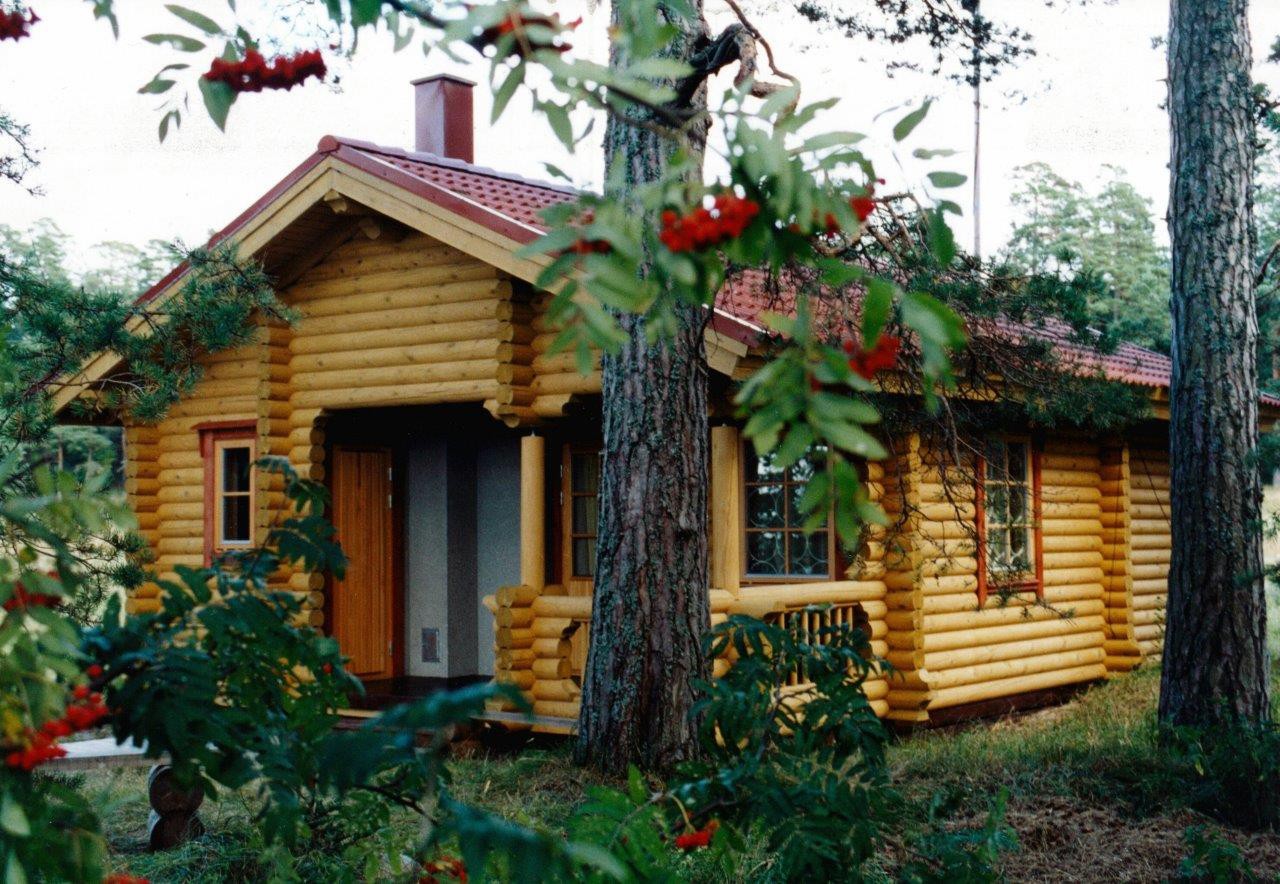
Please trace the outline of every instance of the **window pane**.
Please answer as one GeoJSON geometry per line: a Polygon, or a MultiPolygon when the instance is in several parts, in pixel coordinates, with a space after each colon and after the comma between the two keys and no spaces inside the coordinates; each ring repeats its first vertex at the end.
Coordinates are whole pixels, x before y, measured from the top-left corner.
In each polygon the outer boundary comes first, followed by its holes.
{"type": "Polygon", "coordinates": [[[814,474],[815,468],[814,462],[807,458],[802,458],[790,468],[789,480],[793,482],[803,484],[808,482],[814,474]]]}
{"type": "Polygon", "coordinates": [[[596,543],[594,538],[575,538],[572,547],[573,568],[574,576],[581,577],[594,577],[596,561],[596,543]]]}
{"type": "Polygon", "coordinates": [[[756,482],[779,481],[783,476],[785,471],[776,466],[776,460],[773,453],[762,457],[746,456],[746,482],[756,482]]]}
{"type": "Polygon", "coordinates": [[[782,527],[784,523],[782,510],[783,496],[783,488],[777,484],[767,486],[751,486],[747,487],[748,509],[748,525],[752,527],[782,527]]]}
{"type": "Polygon", "coordinates": [[[222,538],[224,542],[238,542],[245,543],[250,541],[250,511],[249,496],[244,494],[224,497],[223,502],[223,523],[222,538]]]}
{"type": "Polygon", "coordinates": [[[1013,529],[1010,536],[1011,544],[1011,568],[1024,573],[1029,571],[1028,537],[1026,529],[1013,529]]]}
{"type": "Polygon", "coordinates": [[[987,484],[986,489],[985,508],[988,525],[1002,525],[1007,524],[1009,517],[1009,495],[1007,486],[1000,484],[987,484]]]}
{"type": "Polygon", "coordinates": [[[990,440],[986,443],[985,452],[985,459],[986,477],[990,479],[1003,480],[1006,476],[1005,468],[1006,458],[1006,448],[1004,443],[998,440],[990,440]]]}
{"type": "Polygon", "coordinates": [[[809,535],[799,532],[793,532],[789,537],[791,554],[790,573],[799,576],[813,576],[826,575],[828,571],[828,535],[824,532],[816,532],[809,535]]]}
{"type": "Polygon", "coordinates": [[[600,454],[591,452],[574,453],[571,458],[571,475],[572,491],[587,494],[597,494],[599,489],[600,461],[600,454]]]}
{"type": "Polygon", "coordinates": [[[1009,540],[1008,535],[1004,529],[1000,529],[989,532],[987,537],[989,566],[992,571],[1004,571],[1008,570],[1009,546],[1009,540]]]}
{"type": "Polygon", "coordinates": [[[1011,480],[1019,482],[1025,482],[1027,477],[1027,468],[1026,447],[1025,443],[1015,443],[1009,445],[1007,449],[1008,455],[1008,469],[1011,480]]]}
{"type": "Polygon", "coordinates": [[[785,575],[785,565],[782,532],[768,531],[766,532],[747,532],[747,569],[749,573],[759,575],[785,575]]]}
{"type": "Polygon", "coordinates": [[[1028,520],[1028,490],[1026,486],[1016,484],[1008,487],[1009,503],[1009,523],[1015,525],[1025,525],[1028,520]]]}
{"type": "Polygon", "coordinates": [[[598,496],[575,496],[572,500],[572,530],[574,534],[587,534],[594,535],[597,529],[598,519],[598,496]]]}
{"type": "Polygon", "coordinates": [[[250,490],[250,450],[248,446],[237,446],[222,448],[223,490],[233,492],[250,490]]]}

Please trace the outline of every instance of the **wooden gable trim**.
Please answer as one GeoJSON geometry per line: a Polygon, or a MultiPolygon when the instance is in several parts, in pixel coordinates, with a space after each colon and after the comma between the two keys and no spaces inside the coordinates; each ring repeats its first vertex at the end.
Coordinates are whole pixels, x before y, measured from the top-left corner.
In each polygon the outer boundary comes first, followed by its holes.
{"type": "MultiPolygon", "coordinates": [[[[247,220],[241,228],[222,238],[215,238],[220,243],[235,242],[243,255],[255,255],[286,227],[322,198],[328,190],[333,161],[326,157],[302,175],[291,185],[266,204],[258,213],[247,220]]],[[[121,357],[112,351],[105,351],[91,359],[74,374],[60,381],[61,386],[52,397],[55,414],[63,409],[90,385],[106,377],[121,366],[121,357]]],[[[189,271],[175,272],[163,287],[143,297],[153,307],[159,307],[176,295],[185,281],[189,271]]],[[[147,334],[148,323],[139,316],[127,323],[126,329],[133,334],[147,334]]]]}

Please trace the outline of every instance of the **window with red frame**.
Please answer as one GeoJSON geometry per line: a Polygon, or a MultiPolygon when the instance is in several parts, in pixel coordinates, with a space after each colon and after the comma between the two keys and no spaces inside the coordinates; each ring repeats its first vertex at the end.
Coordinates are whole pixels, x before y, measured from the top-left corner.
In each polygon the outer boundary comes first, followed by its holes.
{"type": "Polygon", "coordinates": [[[1042,559],[1039,528],[1040,506],[1040,482],[1039,455],[1027,441],[996,439],[987,442],[979,462],[976,512],[978,536],[978,590],[981,601],[992,591],[1035,591],[1038,596],[1042,593],[1042,559]]]}
{"type": "Polygon", "coordinates": [[[201,450],[204,462],[204,542],[206,563],[220,552],[249,547],[253,545],[255,432],[252,424],[212,425],[201,428],[201,450]]]}

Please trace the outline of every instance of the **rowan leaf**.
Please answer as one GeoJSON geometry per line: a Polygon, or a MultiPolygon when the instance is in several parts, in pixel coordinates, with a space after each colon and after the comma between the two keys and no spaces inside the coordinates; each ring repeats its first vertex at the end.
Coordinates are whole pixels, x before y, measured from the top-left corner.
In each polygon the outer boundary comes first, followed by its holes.
{"type": "Polygon", "coordinates": [[[951,188],[963,185],[969,179],[963,174],[950,171],[936,171],[928,173],[928,179],[935,186],[941,188],[951,188]]]}
{"type": "Polygon", "coordinates": [[[893,136],[895,140],[900,142],[907,138],[924,119],[928,113],[932,100],[928,99],[920,107],[912,111],[902,118],[893,128],[893,136]]]}
{"type": "Polygon", "coordinates": [[[209,35],[216,35],[221,33],[221,28],[214,20],[201,13],[176,4],[167,4],[165,8],[177,17],[190,24],[209,35]]]}
{"type": "Polygon", "coordinates": [[[202,77],[197,81],[206,108],[212,120],[224,132],[230,109],[236,98],[236,94],[226,83],[210,81],[202,77]]]}
{"type": "Polygon", "coordinates": [[[167,45],[184,52],[196,52],[206,48],[206,43],[186,35],[167,33],[145,35],[142,39],[157,45],[167,45]]]}

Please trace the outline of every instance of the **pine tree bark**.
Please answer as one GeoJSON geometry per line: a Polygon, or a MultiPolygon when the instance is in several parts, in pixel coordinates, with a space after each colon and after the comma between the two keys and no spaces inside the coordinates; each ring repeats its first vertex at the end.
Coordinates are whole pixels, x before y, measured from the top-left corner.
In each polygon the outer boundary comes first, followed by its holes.
{"type": "MultiPolygon", "coordinates": [[[[630,314],[617,317],[628,338],[621,350],[602,359],[603,450],[594,603],[576,750],[577,761],[617,773],[633,763],[646,770],[663,771],[696,752],[696,727],[689,713],[695,698],[694,681],[710,674],[700,645],[709,625],[707,526],[708,445],[707,372],[703,342],[704,310],[681,307],[677,332],[672,338],[648,342],[643,320],[630,314]]],[[[650,129],[626,124],[611,116],[605,137],[606,181],[621,168],[621,189],[661,178],[673,150],[672,144],[650,129]]],[[[671,50],[676,57],[691,58],[702,34],[691,21],[671,50]]],[[[705,84],[693,96],[694,107],[705,101],[705,84]]],[[[614,0],[613,24],[618,25],[618,5],[626,0],[614,0]]],[[[616,45],[611,60],[619,62],[616,45]]]]}
{"type": "Polygon", "coordinates": [[[1171,392],[1172,547],[1159,716],[1163,723],[1205,727],[1231,720],[1264,721],[1269,718],[1269,685],[1260,527],[1261,485],[1253,457],[1258,442],[1257,327],[1252,270],[1252,185],[1254,153],[1250,97],[1251,52],[1246,0],[1171,0],[1168,57],[1172,152],[1169,218],[1172,244],[1173,370],[1171,392]]]}

